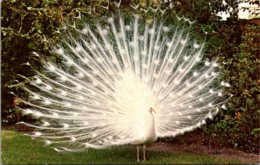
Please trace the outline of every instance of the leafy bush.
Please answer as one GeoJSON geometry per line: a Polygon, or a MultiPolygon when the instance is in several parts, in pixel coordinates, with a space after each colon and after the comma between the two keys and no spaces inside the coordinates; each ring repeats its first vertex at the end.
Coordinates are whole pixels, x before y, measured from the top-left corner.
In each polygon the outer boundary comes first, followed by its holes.
{"type": "Polygon", "coordinates": [[[14,86],[16,80],[20,80],[19,74],[26,76],[32,76],[33,74],[25,64],[31,57],[33,59],[32,52],[35,51],[43,55],[50,56],[50,52],[49,51],[51,47],[58,39],[57,29],[61,27],[63,23],[78,16],[79,12],[88,12],[89,3],[84,1],[44,1],[33,0],[29,1],[16,0],[2,2],[2,44],[3,48],[2,55],[2,98],[4,98],[2,102],[2,124],[11,124],[16,122],[15,116],[14,103],[16,99],[10,92],[14,92],[17,93],[19,89],[17,86],[14,86]]]}
{"type": "MultiPolygon", "coordinates": [[[[208,124],[202,128],[205,140],[218,145],[232,146],[250,151],[259,151],[259,117],[260,112],[257,100],[260,100],[259,91],[259,80],[257,80],[257,74],[259,63],[257,57],[259,41],[259,34],[256,29],[256,25],[239,20],[236,16],[236,10],[231,14],[231,18],[224,22],[220,22],[216,14],[219,11],[226,10],[230,5],[236,8],[236,4],[232,4],[225,6],[222,5],[222,1],[213,1],[200,0],[196,1],[173,1],[173,7],[167,15],[172,15],[176,14],[183,15],[196,21],[192,27],[195,32],[192,34],[198,37],[206,35],[207,49],[206,53],[209,59],[218,57],[222,64],[223,79],[227,80],[233,86],[225,92],[234,96],[229,99],[227,106],[229,108],[220,112],[213,121],[208,121],[208,124]]],[[[19,120],[19,114],[14,105],[19,105],[19,100],[9,92],[19,93],[19,86],[16,81],[23,83],[18,74],[26,76],[32,76],[33,74],[25,64],[29,60],[33,58],[33,51],[39,52],[43,56],[48,56],[55,59],[57,57],[51,55],[49,51],[53,44],[59,40],[57,29],[63,26],[64,22],[77,19],[81,14],[85,15],[85,19],[89,22],[96,18],[110,13],[100,9],[102,4],[106,6],[106,1],[62,0],[58,1],[36,0],[27,1],[19,0],[2,1],[2,4],[2,60],[2,124],[12,124],[19,120]]],[[[129,6],[130,0],[121,3],[127,9],[129,6]]],[[[142,1],[143,6],[147,5],[147,1],[142,1]]],[[[112,4],[108,10],[114,10],[112,4]]],[[[154,1],[155,6],[159,1],[154,1]]]]}

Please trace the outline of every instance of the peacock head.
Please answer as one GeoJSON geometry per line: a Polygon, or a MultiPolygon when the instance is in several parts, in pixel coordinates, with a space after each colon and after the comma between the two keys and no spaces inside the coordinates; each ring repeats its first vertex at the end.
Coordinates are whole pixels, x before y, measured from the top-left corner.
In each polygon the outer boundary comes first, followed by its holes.
{"type": "Polygon", "coordinates": [[[152,108],[151,108],[148,110],[152,113],[156,113],[156,111],[152,108]]]}

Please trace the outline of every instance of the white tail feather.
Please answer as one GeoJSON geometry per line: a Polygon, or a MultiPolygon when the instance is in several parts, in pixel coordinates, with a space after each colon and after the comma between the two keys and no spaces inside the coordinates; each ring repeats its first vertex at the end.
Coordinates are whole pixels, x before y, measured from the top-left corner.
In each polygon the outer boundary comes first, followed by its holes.
{"type": "Polygon", "coordinates": [[[169,27],[155,21],[149,24],[138,15],[134,15],[132,22],[126,22],[120,14],[119,18],[113,17],[108,19],[109,28],[97,24],[94,28],[87,25],[80,29],[74,23],[72,27],[73,32],[66,32],[67,39],[52,51],[63,59],[63,63],[60,67],[55,63],[43,61],[47,73],[42,73],[36,70],[36,76],[24,90],[30,93],[30,100],[21,100],[32,108],[20,109],[26,114],[30,114],[43,120],[41,124],[25,124],[42,131],[34,133],[31,137],[42,137],[47,145],[55,143],[67,144],[75,150],[64,147],[54,149],[59,152],[79,151],[83,148],[93,148],[100,149],[116,145],[132,144],[142,133],[142,129],[148,121],[153,123],[156,137],[175,136],[194,129],[204,124],[207,118],[212,119],[219,109],[216,107],[226,108],[220,98],[223,94],[220,86],[230,87],[228,83],[222,82],[218,88],[214,84],[218,75],[216,68],[216,61],[202,61],[204,44],[191,41],[188,34],[181,30],[175,29],[175,32],[169,27]],[[153,120],[146,120],[146,110],[154,108],[153,120]]]}

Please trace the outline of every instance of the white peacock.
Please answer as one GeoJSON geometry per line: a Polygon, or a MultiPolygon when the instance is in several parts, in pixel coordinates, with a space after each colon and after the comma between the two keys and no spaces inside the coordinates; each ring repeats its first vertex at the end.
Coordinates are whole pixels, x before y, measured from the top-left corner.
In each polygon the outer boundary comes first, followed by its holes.
{"type": "Polygon", "coordinates": [[[54,48],[54,52],[62,59],[62,65],[41,59],[45,67],[45,72],[41,72],[34,68],[36,75],[33,80],[23,77],[31,83],[23,88],[30,94],[29,99],[21,99],[30,108],[20,108],[24,114],[30,114],[41,119],[41,123],[32,124],[21,122],[38,130],[29,136],[42,138],[47,145],[59,143],[60,147],[53,148],[59,152],[72,152],[81,151],[87,148],[103,149],[112,146],[133,144],[137,146],[137,161],[139,161],[139,147],[143,145],[143,159],[146,160],[145,153],[146,144],[154,143],[158,137],[172,137],[194,129],[204,124],[207,118],[211,118],[218,113],[220,107],[225,108],[221,87],[228,87],[229,83],[221,82],[219,86],[215,85],[218,74],[216,70],[218,65],[215,61],[203,60],[203,44],[191,41],[186,33],[179,29],[167,26],[160,22],[153,21],[148,24],[142,16],[132,15],[132,20],[127,22],[121,14],[108,18],[106,27],[97,23],[94,27],[87,24],[82,27],[72,26],[64,35],[66,39],[54,48]]]}

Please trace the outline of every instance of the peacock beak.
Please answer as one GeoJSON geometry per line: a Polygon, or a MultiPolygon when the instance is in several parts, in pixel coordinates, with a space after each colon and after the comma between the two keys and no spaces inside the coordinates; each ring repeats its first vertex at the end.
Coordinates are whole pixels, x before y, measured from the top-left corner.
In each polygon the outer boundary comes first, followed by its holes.
{"type": "Polygon", "coordinates": [[[149,111],[153,113],[157,113],[156,112],[153,108],[150,108],[149,111]]]}

